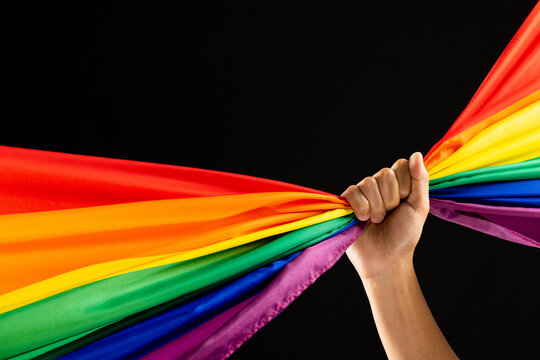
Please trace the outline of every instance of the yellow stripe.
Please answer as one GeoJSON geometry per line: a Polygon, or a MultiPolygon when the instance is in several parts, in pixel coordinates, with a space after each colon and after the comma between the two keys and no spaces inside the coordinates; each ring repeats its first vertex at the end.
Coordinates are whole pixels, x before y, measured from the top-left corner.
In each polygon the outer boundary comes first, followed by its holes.
{"type": "Polygon", "coordinates": [[[352,213],[352,209],[337,209],[297,221],[244,235],[194,250],[161,255],[126,259],[108,262],[89,266],[65,273],[5,294],[0,297],[0,314],[77,287],[93,282],[130,272],[192,259],[252,242],[257,240],[295,230],[347,215],[352,213]]]}
{"type": "Polygon", "coordinates": [[[464,171],[519,162],[535,158],[540,156],[540,101],[537,101],[485,129],[470,140],[454,153],[429,171],[430,179],[436,179],[464,171]]]}
{"type": "Polygon", "coordinates": [[[213,197],[161,200],[52,211],[0,215],[0,295],[67,272],[91,265],[138,257],[155,256],[189,251],[247,234],[303,219],[335,209],[350,208],[345,201],[334,196],[320,194],[275,192],[277,193],[254,193],[213,197]],[[18,274],[14,278],[10,273],[18,274]]]}
{"type": "Polygon", "coordinates": [[[537,101],[540,100],[540,90],[538,90],[503,109],[489,117],[462,131],[449,138],[441,144],[439,146],[430,156],[425,158],[425,166],[431,174],[431,169],[448,157],[474,137],[479,134],[483,130],[515,113],[537,101]]]}

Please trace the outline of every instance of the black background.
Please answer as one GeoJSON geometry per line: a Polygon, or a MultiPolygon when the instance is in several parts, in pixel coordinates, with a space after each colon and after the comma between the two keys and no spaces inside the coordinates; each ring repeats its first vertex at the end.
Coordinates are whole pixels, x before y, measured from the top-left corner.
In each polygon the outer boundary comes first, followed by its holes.
{"type": "MultiPolygon", "coordinates": [[[[15,2],[1,11],[1,66],[0,143],[5,145],[199,167],[277,179],[339,194],[349,185],[418,150],[425,154],[458,116],[534,5],[535,1],[468,1],[412,3],[408,2],[281,2],[277,1],[231,2],[186,1],[170,2],[15,2]]],[[[429,216],[415,256],[415,266],[427,301],[450,343],[461,358],[538,358],[537,339],[540,315],[537,304],[540,251],[511,243],[429,216]]],[[[302,296],[233,355],[233,359],[277,359],[385,358],[360,280],[345,257],[302,296]]]]}

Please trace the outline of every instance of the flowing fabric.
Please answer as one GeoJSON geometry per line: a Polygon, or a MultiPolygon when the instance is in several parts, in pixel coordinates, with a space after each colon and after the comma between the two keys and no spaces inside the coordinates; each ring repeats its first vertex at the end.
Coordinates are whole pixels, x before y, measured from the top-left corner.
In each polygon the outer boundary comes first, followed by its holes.
{"type": "Polygon", "coordinates": [[[428,171],[448,157],[482,130],[527,106],[536,102],[540,99],[540,23],[539,18],[540,8],[537,4],[505,49],[465,109],[441,140],[433,146],[426,156],[425,161],[428,171]]]}
{"type": "Polygon", "coordinates": [[[439,178],[434,180],[430,180],[430,190],[434,190],[444,188],[448,188],[461,185],[474,184],[489,182],[497,182],[517,180],[540,179],[540,158],[535,159],[513,164],[476,169],[439,178]]]}
{"type": "Polygon", "coordinates": [[[536,247],[540,247],[540,212],[538,208],[513,207],[487,205],[437,199],[430,199],[430,213],[443,219],[449,221],[507,240],[525,245],[536,247]]]}
{"type": "MultiPolygon", "coordinates": [[[[284,309],[331,266],[359,236],[366,223],[358,221],[345,198],[314,189],[251,176],[185,167],[0,146],[0,335],[0,359],[96,359],[224,359],[284,309]]],[[[430,212],[437,217],[519,244],[540,248],[540,5],[536,5],[458,119],[424,157],[430,178],[430,212]]]]}
{"type": "Polygon", "coordinates": [[[105,357],[112,360],[138,356],[147,353],[162,344],[166,344],[169,340],[185,333],[195,324],[203,322],[240,301],[250,297],[256,290],[300,253],[296,253],[274,262],[267,266],[259,268],[241,278],[214,291],[179,306],[120,331],[69,354],[63,358],[68,359],[94,359],[100,357],[105,357]]]}
{"type": "Polygon", "coordinates": [[[474,199],[478,203],[489,203],[494,205],[531,206],[540,206],[540,180],[535,179],[533,180],[525,180],[502,182],[497,182],[467,185],[455,187],[439,189],[431,191],[432,196],[442,199],[474,199]]]}

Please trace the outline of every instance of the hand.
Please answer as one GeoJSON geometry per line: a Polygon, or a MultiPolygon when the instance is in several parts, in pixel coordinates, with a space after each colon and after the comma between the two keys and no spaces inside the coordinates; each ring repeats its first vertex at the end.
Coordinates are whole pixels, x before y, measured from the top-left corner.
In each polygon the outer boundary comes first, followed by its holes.
{"type": "Polygon", "coordinates": [[[349,187],[343,194],[353,208],[356,216],[361,220],[371,220],[366,226],[363,232],[347,251],[347,255],[360,275],[369,300],[379,335],[389,359],[458,359],[442,333],[429,309],[421,290],[413,267],[412,258],[429,210],[428,187],[428,175],[420,153],[414,153],[409,160],[400,159],[390,169],[386,168],[379,171],[372,177],[366,177],[358,184],[349,187]]]}
{"type": "Polygon", "coordinates": [[[421,153],[417,152],[412,155],[409,160],[401,159],[395,162],[391,168],[384,168],[371,177],[366,177],[356,185],[352,185],[342,194],[348,201],[352,207],[357,218],[362,221],[370,220],[361,234],[346,252],[362,279],[373,278],[396,271],[405,266],[412,266],[412,258],[414,250],[418,242],[429,210],[428,187],[429,176],[424,166],[421,153]]]}

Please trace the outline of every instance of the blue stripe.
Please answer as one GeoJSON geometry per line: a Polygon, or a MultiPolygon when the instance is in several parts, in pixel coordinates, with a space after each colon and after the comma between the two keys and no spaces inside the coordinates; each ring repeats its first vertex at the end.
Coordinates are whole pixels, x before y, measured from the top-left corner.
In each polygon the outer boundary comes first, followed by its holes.
{"type": "Polygon", "coordinates": [[[212,292],[173,309],[146,320],[62,357],[59,359],[119,359],[139,357],[167,343],[223,311],[233,306],[259,291],[261,287],[286,265],[302,252],[298,252],[276,261],[267,266],[259,268],[239,279],[212,292]]]}

